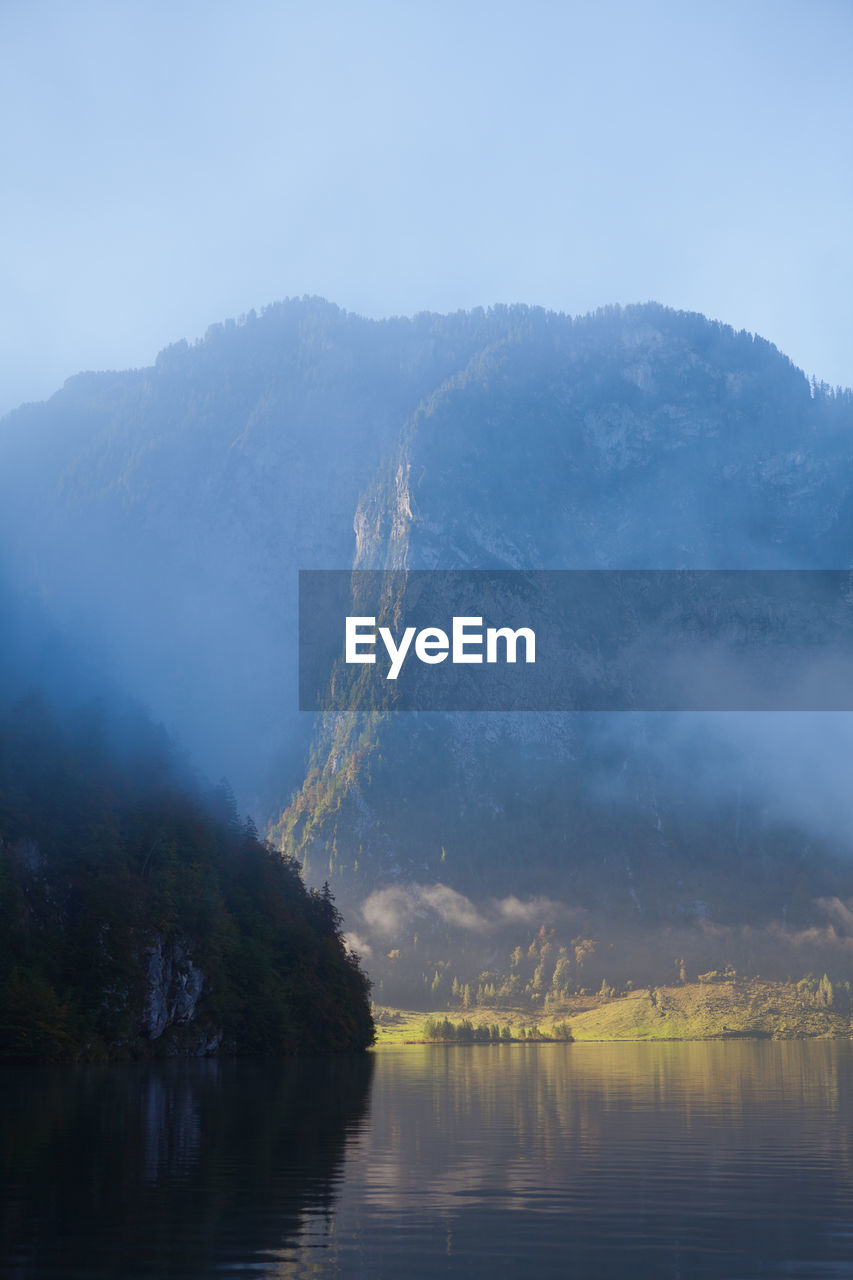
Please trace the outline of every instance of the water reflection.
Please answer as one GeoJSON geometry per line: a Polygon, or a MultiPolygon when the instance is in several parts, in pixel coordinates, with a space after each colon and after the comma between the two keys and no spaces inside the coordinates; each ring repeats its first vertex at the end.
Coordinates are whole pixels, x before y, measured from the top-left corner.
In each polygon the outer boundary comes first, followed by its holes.
{"type": "Polygon", "coordinates": [[[368,1057],[274,1063],[212,1061],[79,1069],[3,1070],[0,1074],[0,1150],[3,1184],[0,1188],[0,1274],[27,1276],[205,1276],[243,1270],[247,1261],[278,1255],[300,1231],[306,1212],[330,1219],[345,1145],[365,1119],[373,1061],[368,1057]]]}
{"type": "Polygon", "coordinates": [[[851,1181],[851,1046],[846,1043],[726,1042],[705,1044],[437,1047],[386,1053],[376,1078],[372,1124],[360,1142],[364,1174],[363,1200],[373,1211],[377,1233],[383,1220],[409,1233],[414,1253],[425,1220],[445,1238],[444,1274],[465,1257],[470,1274],[617,1276],[853,1275],[851,1181]]]}
{"type": "Polygon", "coordinates": [[[0,1188],[1,1274],[10,1276],[183,1277],[246,1274],[301,1280],[313,1277],[425,1280],[440,1276],[695,1278],[853,1276],[853,1173],[851,1165],[853,1046],[846,1042],[708,1044],[512,1045],[389,1049],[370,1059],[277,1064],[201,1063],[97,1070],[0,1073],[4,1183],[0,1188]]]}

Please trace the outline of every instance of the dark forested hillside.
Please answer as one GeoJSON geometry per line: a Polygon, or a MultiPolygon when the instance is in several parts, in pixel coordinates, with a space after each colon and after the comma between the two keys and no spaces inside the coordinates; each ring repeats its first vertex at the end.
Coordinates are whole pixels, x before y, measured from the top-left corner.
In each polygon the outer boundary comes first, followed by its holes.
{"type": "MultiPolygon", "coordinates": [[[[340,918],[328,891],[306,891],[297,866],[260,840],[252,824],[240,820],[227,784],[209,793],[195,783],[166,736],[134,705],[117,701],[115,693],[74,703],[74,661],[60,641],[42,645],[44,630],[28,630],[41,674],[48,675],[43,652],[49,648],[70,688],[51,703],[35,687],[11,699],[9,662],[1,662],[5,697],[0,708],[0,1061],[226,1052],[282,1052],[364,1048],[372,1039],[366,980],[340,939],[340,918]]],[[[1,604],[8,632],[23,636],[15,599],[3,591],[1,604]]],[[[27,667],[26,656],[19,653],[17,677],[27,667]]]]}

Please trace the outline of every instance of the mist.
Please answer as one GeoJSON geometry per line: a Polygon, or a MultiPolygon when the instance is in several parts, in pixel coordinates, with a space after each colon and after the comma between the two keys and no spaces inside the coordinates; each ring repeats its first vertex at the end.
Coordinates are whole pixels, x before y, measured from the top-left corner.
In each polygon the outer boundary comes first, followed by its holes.
{"type": "Polygon", "coordinates": [[[597,772],[595,787],[601,803],[630,806],[637,801],[637,772],[642,766],[654,781],[661,810],[676,796],[683,805],[697,805],[708,811],[729,810],[735,823],[750,808],[766,827],[794,827],[802,833],[804,843],[825,844],[841,857],[853,857],[853,796],[850,785],[850,761],[853,750],[853,715],[847,712],[750,712],[683,713],[641,716],[633,713],[598,718],[596,736],[602,751],[611,759],[614,751],[622,752],[632,765],[618,774],[597,772]]]}
{"type": "Polygon", "coordinates": [[[847,980],[853,961],[853,899],[819,898],[811,903],[812,923],[798,926],[779,919],[760,924],[728,924],[702,918],[664,924],[606,914],[553,900],[474,901],[440,883],[425,885],[409,883],[373,893],[350,914],[358,929],[347,935],[350,947],[369,963],[379,1003],[440,1009],[459,1007],[467,986],[466,1008],[528,1005],[545,1009],[567,997],[598,992],[602,986],[623,993],[634,988],[684,984],[723,976],[795,983],[826,972],[836,981],[847,980]]]}

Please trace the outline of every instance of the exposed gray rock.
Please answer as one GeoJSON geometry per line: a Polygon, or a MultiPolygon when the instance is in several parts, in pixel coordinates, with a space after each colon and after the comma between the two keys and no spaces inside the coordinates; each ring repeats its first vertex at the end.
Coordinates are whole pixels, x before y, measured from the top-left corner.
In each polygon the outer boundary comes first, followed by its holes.
{"type": "Polygon", "coordinates": [[[159,934],[147,950],[147,997],[141,1032],[148,1038],[155,1041],[168,1027],[187,1025],[194,1019],[198,1002],[204,989],[205,981],[202,971],[193,964],[186,941],[177,939],[165,941],[159,934]]]}

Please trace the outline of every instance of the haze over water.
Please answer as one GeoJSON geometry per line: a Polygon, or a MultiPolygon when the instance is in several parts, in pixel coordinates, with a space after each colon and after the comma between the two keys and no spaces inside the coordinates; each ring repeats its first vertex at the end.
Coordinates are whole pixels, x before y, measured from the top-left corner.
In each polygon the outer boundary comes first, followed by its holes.
{"type": "Polygon", "coordinates": [[[387,1049],[365,1059],[291,1063],[209,1062],[70,1071],[3,1072],[0,1275],[47,1277],[262,1275],[267,1276],[578,1276],[801,1277],[850,1275],[853,1258],[850,1104],[853,1046],[847,1042],[730,1042],[694,1043],[473,1046],[387,1049]]]}

